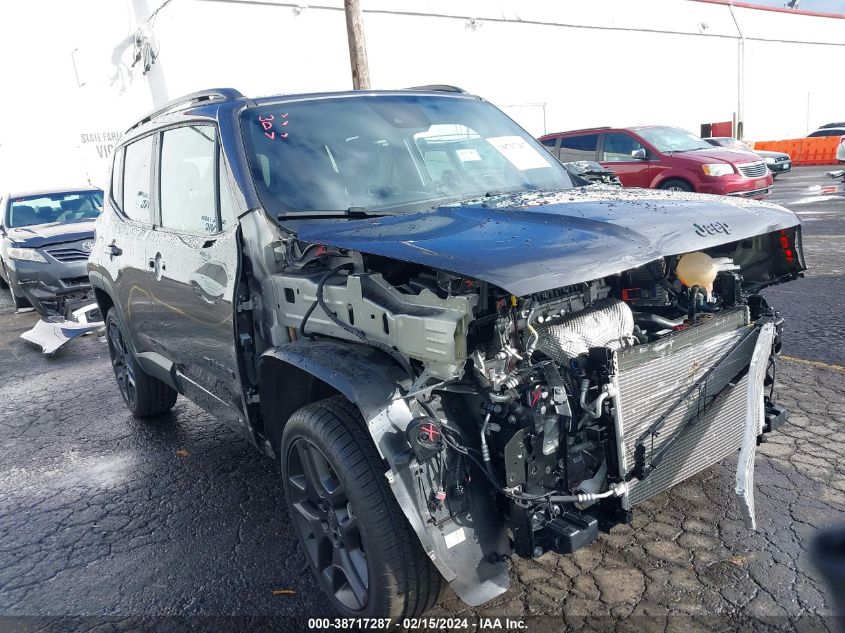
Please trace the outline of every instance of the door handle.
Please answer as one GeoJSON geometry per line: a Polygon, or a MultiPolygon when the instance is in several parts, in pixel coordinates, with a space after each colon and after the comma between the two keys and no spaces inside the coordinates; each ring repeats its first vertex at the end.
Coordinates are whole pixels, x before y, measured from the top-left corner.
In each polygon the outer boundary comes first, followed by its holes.
{"type": "Polygon", "coordinates": [[[111,256],[120,256],[123,252],[121,248],[117,246],[115,242],[113,242],[104,248],[104,251],[111,256]]]}

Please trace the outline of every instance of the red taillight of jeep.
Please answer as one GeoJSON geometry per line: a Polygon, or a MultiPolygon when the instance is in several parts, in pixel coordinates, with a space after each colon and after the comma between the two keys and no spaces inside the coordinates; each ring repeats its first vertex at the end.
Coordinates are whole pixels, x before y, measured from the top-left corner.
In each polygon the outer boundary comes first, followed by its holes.
{"type": "Polygon", "coordinates": [[[795,263],[795,253],[792,247],[789,236],[785,230],[780,231],[779,241],[783,252],[788,263],[795,263]]]}

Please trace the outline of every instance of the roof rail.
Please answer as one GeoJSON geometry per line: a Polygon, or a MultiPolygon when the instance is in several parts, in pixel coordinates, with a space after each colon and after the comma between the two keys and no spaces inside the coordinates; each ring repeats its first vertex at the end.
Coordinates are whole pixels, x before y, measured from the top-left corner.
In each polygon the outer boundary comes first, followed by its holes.
{"type": "Polygon", "coordinates": [[[467,94],[467,91],[459,87],[443,84],[433,84],[431,85],[426,85],[416,86],[405,88],[409,90],[432,91],[449,92],[467,94]]]}
{"type": "Polygon", "coordinates": [[[210,89],[188,94],[170,101],[157,109],[146,115],[129,127],[126,131],[127,135],[132,130],[170,111],[178,109],[181,106],[187,107],[194,104],[217,99],[221,100],[242,98],[243,96],[238,90],[231,88],[218,88],[216,89],[210,89]]]}

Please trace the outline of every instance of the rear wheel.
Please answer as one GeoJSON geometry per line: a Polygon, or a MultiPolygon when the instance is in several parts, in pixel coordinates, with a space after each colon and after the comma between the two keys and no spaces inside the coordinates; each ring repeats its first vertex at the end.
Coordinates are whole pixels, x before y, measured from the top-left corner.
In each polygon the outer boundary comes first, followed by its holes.
{"type": "Polygon", "coordinates": [[[145,373],[139,365],[127,343],[122,327],[117,317],[116,309],[111,308],[106,317],[106,336],[111,360],[118,387],[124,402],[129,410],[138,418],[160,414],[170,410],[174,405],[178,395],[176,391],[159,380],[145,373]]]}
{"type": "Polygon", "coordinates": [[[693,187],[686,181],[679,179],[670,179],[660,184],[659,188],[665,190],[673,191],[690,192],[694,191],[693,187]]]}
{"type": "Polygon", "coordinates": [[[289,512],[303,550],[318,581],[335,609],[346,617],[410,617],[422,614],[433,605],[439,595],[441,577],[423,550],[386,483],[383,463],[356,408],[339,395],[304,407],[293,414],[284,428],[281,454],[284,491],[289,512]]]}

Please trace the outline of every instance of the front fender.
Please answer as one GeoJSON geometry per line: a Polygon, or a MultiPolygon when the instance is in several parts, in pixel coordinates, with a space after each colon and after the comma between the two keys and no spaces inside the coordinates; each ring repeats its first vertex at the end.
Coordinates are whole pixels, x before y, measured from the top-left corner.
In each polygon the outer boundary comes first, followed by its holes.
{"type": "Polygon", "coordinates": [[[384,474],[399,505],[428,555],[459,597],[472,607],[486,602],[506,591],[509,585],[508,568],[502,557],[510,553],[510,546],[502,518],[480,473],[470,491],[471,499],[470,510],[436,526],[429,522],[425,499],[421,498],[417,480],[418,467],[410,451],[406,430],[415,415],[399,391],[411,385],[408,377],[388,355],[370,346],[331,340],[299,341],[266,350],[258,363],[262,386],[262,409],[266,416],[280,415],[279,407],[286,409],[278,397],[270,399],[280,404],[265,405],[264,391],[294,387],[298,384],[296,376],[308,375],[330,386],[359,407],[374,443],[387,466],[384,474]],[[264,383],[264,377],[276,376],[273,386],[264,383]],[[292,378],[292,384],[283,379],[286,374],[292,378]]]}

